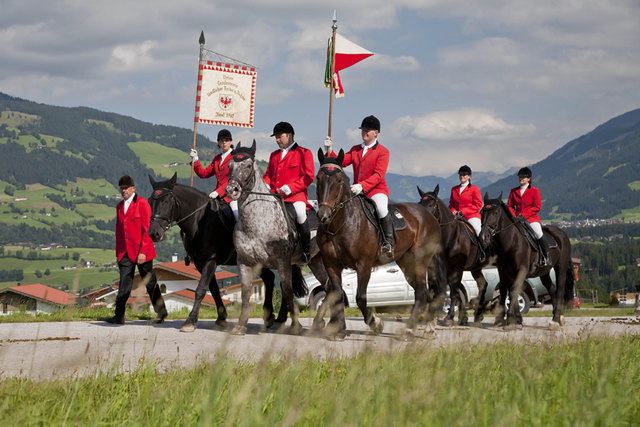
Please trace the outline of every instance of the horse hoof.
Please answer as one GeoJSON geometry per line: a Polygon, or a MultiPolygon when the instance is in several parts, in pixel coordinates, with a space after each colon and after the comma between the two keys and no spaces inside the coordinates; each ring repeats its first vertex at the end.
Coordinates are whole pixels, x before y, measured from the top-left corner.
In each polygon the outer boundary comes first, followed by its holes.
{"type": "Polygon", "coordinates": [[[435,339],[436,337],[436,333],[435,329],[431,329],[427,328],[423,333],[422,338],[425,339],[435,339]]]}
{"type": "Polygon", "coordinates": [[[565,326],[566,322],[566,319],[564,315],[561,315],[560,318],[560,326],[565,326]]]}
{"type": "Polygon", "coordinates": [[[496,317],[494,321],[494,326],[505,326],[505,319],[503,318],[496,317]]]}
{"type": "Polygon", "coordinates": [[[192,323],[187,323],[183,324],[180,330],[182,332],[194,332],[196,329],[196,325],[192,323]]]}
{"type": "Polygon", "coordinates": [[[552,320],[549,323],[548,329],[551,331],[559,331],[561,327],[561,324],[552,320]]]}
{"type": "Polygon", "coordinates": [[[230,333],[233,335],[245,335],[246,333],[247,328],[246,326],[236,325],[231,331],[230,333]]]}
{"type": "Polygon", "coordinates": [[[448,318],[444,318],[442,324],[444,325],[442,326],[450,327],[454,325],[454,323],[453,319],[448,318]]]}
{"type": "Polygon", "coordinates": [[[464,319],[459,321],[459,326],[469,326],[469,324],[468,319],[464,319]]]}
{"type": "Polygon", "coordinates": [[[290,335],[299,335],[302,333],[303,329],[302,325],[299,323],[298,323],[290,326],[287,332],[290,335]]]}
{"type": "Polygon", "coordinates": [[[225,320],[227,319],[217,319],[215,323],[216,326],[221,329],[226,329],[228,326],[228,322],[225,320]]]}
{"type": "Polygon", "coordinates": [[[373,333],[373,334],[378,335],[383,332],[384,328],[384,323],[381,319],[377,318],[375,318],[373,325],[370,326],[370,328],[373,333]]]}
{"type": "Polygon", "coordinates": [[[266,329],[268,329],[272,327],[275,323],[275,317],[272,315],[267,318],[264,319],[264,325],[266,329]]]}
{"type": "Polygon", "coordinates": [[[474,324],[479,324],[483,322],[484,316],[482,315],[477,315],[479,316],[474,316],[474,324]]]}

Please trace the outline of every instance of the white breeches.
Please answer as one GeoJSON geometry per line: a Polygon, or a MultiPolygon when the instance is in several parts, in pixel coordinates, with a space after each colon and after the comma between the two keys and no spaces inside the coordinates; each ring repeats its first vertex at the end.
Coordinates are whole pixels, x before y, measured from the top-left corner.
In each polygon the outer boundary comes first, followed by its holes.
{"type": "Polygon", "coordinates": [[[479,218],[471,218],[467,220],[472,226],[477,236],[479,236],[481,229],[481,219],[479,218]]]}
{"type": "Polygon", "coordinates": [[[236,220],[237,222],[238,216],[238,204],[237,200],[233,200],[229,202],[229,205],[231,209],[236,220]]]}
{"type": "Polygon", "coordinates": [[[384,193],[379,193],[372,196],[371,197],[376,206],[376,210],[379,218],[384,218],[388,213],[388,198],[384,193]]]}
{"type": "Polygon", "coordinates": [[[538,239],[542,238],[543,234],[542,227],[540,223],[538,222],[530,222],[529,224],[534,231],[535,234],[537,239],[538,239]]]}
{"type": "Polygon", "coordinates": [[[306,203],[302,201],[295,201],[297,202],[293,202],[293,204],[296,214],[296,220],[298,224],[303,224],[307,219],[306,207],[306,203]]]}

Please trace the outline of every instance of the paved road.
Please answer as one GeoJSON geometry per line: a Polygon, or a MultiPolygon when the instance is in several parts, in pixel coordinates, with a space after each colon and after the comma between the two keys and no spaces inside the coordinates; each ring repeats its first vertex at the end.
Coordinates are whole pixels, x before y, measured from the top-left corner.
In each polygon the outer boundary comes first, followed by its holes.
{"type": "MultiPolygon", "coordinates": [[[[566,326],[558,333],[547,330],[549,318],[525,317],[523,330],[508,332],[492,325],[493,318],[487,318],[481,326],[436,328],[434,336],[406,342],[399,338],[405,326],[401,320],[385,319],[385,331],[377,336],[370,335],[361,318],[347,318],[348,337],[338,342],[310,336],[291,336],[270,331],[261,331],[262,319],[250,319],[246,336],[234,336],[225,331],[214,330],[214,320],[200,320],[197,331],[183,334],[179,330],[183,320],[166,321],[164,325],[152,325],[145,321],[131,321],[122,327],[101,322],[0,323],[0,378],[21,376],[36,379],[56,378],[90,374],[115,368],[121,372],[134,371],[142,359],[155,362],[163,369],[174,366],[189,367],[200,361],[210,361],[226,354],[241,360],[258,360],[266,356],[304,358],[346,357],[365,351],[391,351],[415,345],[430,348],[502,341],[511,341],[534,344],[541,342],[571,342],[595,335],[640,334],[640,317],[594,317],[568,318],[566,326]]],[[[304,326],[309,327],[312,319],[300,319],[304,326]]]]}

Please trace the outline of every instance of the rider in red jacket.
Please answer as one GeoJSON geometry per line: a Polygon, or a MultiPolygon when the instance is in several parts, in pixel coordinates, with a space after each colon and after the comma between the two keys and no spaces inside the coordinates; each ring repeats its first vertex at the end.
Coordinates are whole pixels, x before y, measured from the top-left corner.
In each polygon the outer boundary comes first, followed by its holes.
{"type": "Polygon", "coordinates": [[[508,206],[514,216],[522,215],[529,223],[534,232],[542,250],[545,263],[548,263],[549,248],[548,244],[543,238],[543,233],[540,219],[538,213],[541,208],[541,197],[539,189],[531,185],[532,172],[528,167],[524,167],[519,170],[518,175],[520,186],[511,189],[508,201],[508,206]]]}
{"type": "Polygon", "coordinates": [[[236,219],[238,215],[237,205],[237,201],[230,200],[226,195],[225,189],[228,183],[229,167],[229,163],[232,157],[230,154],[233,150],[232,137],[231,133],[228,129],[223,129],[218,132],[217,139],[218,145],[222,152],[214,157],[214,158],[207,168],[204,168],[199,161],[198,154],[195,149],[191,149],[189,154],[192,159],[194,171],[199,178],[208,178],[215,175],[217,181],[215,190],[208,195],[212,200],[219,197],[225,200],[229,204],[236,219]]]}
{"type": "MultiPolygon", "coordinates": [[[[380,131],[380,121],[372,115],[364,118],[360,126],[363,143],[354,146],[345,154],[342,167],[353,165],[354,179],[351,191],[355,194],[362,193],[373,200],[384,234],[384,242],[380,251],[388,258],[393,258],[394,254],[393,239],[393,228],[391,216],[388,211],[389,190],[386,184],[385,175],[387,171],[390,155],[389,150],[378,142],[377,137],[380,131]]],[[[332,150],[332,139],[328,136],[324,143],[328,156],[337,156],[332,150]]]]}
{"type": "Polygon", "coordinates": [[[296,227],[298,232],[303,253],[301,262],[308,263],[310,259],[310,228],[307,217],[307,210],[313,208],[308,201],[307,187],[313,182],[315,175],[315,168],[311,151],[298,145],[294,140],[294,128],[287,122],[280,122],[275,125],[271,136],[275,137],[279,149],[271,153],[267,170],[263,177],[272,192],[283,195],[285,203],[292,203],[296,213],[296,227]]]}
{"type": "Polygon", "coordinates": [[[134,180],[129,175],[124,175],[119,180],[119,185],[123,201],[119,202],[116,208],[116,254],[120,275],[120,279],[114,316],[106,319],[107,323],[124,324],[126,303],[130,295],[136,266],[144,283],[157,316],[153,323],[162,323],[168,314],[152,267],[152,261],[156,255],[154,245],[148,233],[151,215],[151,209],[147,200],[137,195],[134,180]]]}
{"type": "Polygon", "coordinates": [[[472,171],[469,166],[465,165],[460,167],[458,172],[460,181],[459,185],[452,187],[449,202],[449,208],[454,215],[461,214],[473,227],[478,236],[481,229],[481,216],[480,211],[483,205],[480,189],[476,186],[472,185],[470,180],[472,171]]]}

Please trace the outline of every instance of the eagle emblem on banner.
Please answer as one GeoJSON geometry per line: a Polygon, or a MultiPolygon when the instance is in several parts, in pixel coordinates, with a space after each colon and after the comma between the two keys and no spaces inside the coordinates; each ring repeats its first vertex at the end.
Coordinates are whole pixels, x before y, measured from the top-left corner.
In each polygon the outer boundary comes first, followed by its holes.
{"type": "Polygon", "coordinates": [[[221,95],[219,98],[219,104],[220,108],[224,110],[229,109],[232,105],[233,101],[231,96],[225,95],[221,95]]]}

